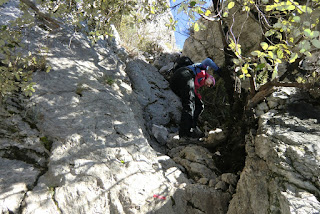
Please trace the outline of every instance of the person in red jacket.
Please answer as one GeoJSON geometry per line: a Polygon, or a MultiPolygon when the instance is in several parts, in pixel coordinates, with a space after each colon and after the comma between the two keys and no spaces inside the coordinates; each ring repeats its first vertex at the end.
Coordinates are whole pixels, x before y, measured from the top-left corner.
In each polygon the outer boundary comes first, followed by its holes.
{"type": "Polygon", "coordinates": [[[200,87],[204,86],[211,87],[215,85],[215,81],[214,77],[207,73],[206,70],[202,70],[196,75],[195,76],[194,84],[195,86],[195,90],[194,90],[197,97],[198,97],[201,101],[202,97],[197,91],[200,87]]]}
{"type": "Polygon", "coordinates": [[[208,58],[201,62],[203,63],[198,63],[184,67],[180,68],[174,72],[170,80],[170,86],[174,93],[175,93],[180,97],[182,104],[183,109],[181,115],[181,119],[179,127],[179,137],[181,138],[185,137],[198,138],[205,137],[202,131],[197,127],[197,123],[199,116],[202,112],[204,108],[203,102],[201,100],[202,98],[198,91],[199,88],[204,86],[211,87],[215,85],[215,79],[209,74],[207,72],[208,67],[211,67],[219,74],[220,69],[213,61],[212,59],[208,58]]]}

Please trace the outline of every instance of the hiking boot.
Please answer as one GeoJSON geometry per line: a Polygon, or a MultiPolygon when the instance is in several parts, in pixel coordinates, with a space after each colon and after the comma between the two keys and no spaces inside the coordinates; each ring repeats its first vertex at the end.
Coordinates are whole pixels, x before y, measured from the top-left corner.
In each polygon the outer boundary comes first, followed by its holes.
{"type": "Polygon", "coordinates": [[[197,128],[193,128],[189,131],[191,132],[185,133],[183,132],[182,134],[180,131],[179,136],[181,138],[190,138],[197,139],[202,138],[206,135],[198,128],[200,127],[195,127],[197,128]]]}
{"type": "Polygon", "coordinates": [[[205,135],[200,129],[199,127],[194,127],[196,128],[193,128],[191,133],[190,134],[191,136],[189,137],[198,138],[203,138],[205,135]]]}

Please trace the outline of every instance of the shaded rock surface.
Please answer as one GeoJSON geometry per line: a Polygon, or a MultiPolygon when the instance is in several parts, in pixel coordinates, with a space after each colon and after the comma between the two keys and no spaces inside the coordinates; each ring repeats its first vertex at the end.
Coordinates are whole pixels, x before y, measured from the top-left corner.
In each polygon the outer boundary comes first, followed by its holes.
{"type": "MultiPolygon", "coordinates": [[[[190,164],[182,166],[165,154],[166,148],[149,135],[155,125],[159,127],[166,126],[172,133],[179,118],[179,99],[169,90],[168,83],[156,68],[141,60],[126,59],[127,64],[120,60],[116,48],[108,46],[107,41],[99,41],[93,48],[84,34],[75,33],[71,26],[63,26],[57,30],[50,32],[36,26],[24,33],[24,40],[26,44],[26,50],[31,50],[36,46],[48,46],[47,62],[52,68],[49,73],[38,71],[34,73],[33,79],[36,91],[30,99],[18,94],[7,99],[1,107],[0,146],[1,169],[0,192],[0,209],[2,213],[182,213],[225,213],[232,194],[228,189],[222,190],[209,185],[209,179],[217,181],[222,180],[210,169],[210,154],[206,156],[207,160],[201,161],[190,153],[195,151],[184,151],[190,164]],[[189,167],[203,179],[199,182],[188,176],[189,167]],[[216,207],[210,206],[217,203],[216,207]]],[[[121,59],[125,57],[121,52],[121,59]]]]}
{"type": "Polygon", "coordinates": [[[247,136],[246,150],[248,154],[245,167],[238,183],[236,193],[230,204],[228,214],[239,213],[319,213],[320,207],[320,180],[319,176],[320,172],[320,149],[319,145],[320,139],[320,107],[319,102],[312,102],[308,95],[295,88],[282,88],[272,94],[266,101],[269,102],[272,100],[276,104],[260,116],[259,123],[259,128],[257,132],[253,131],[247,136]]]}
{"type": "Polygon", "coordinates": [[[31,49],[36,45],[47,45],[49,49],[47,59],[52,68],[50,74],[39,71],[33,74],[37,90],[29,100],[20,94],[11,96],[0,109],[0,209],[2,213],[177,213],[216,213],[319,213],[319,102],[310,102],[307,96],[293,88],[277,90],[254,110],[259,119],[259,131],[253,130],[247,136],[246,150],[248,155],[245,168],[240,175],[232,173],[225,173],[216,166],[215,157],[222,155],[215,148],[222,145],[228,138],[222,130],[212,131],[207,140],[202,142],[182,142],[174,140],[171,136],[176,134],[181,105],[179,99],[169,88],[168,83],[160,72],[170,68],[166,64],[172,62],[176,55],[167,55],[161,60],[155,61],[154,66],[140,59],[131,60],[116,47],[110,47],[106,41],[99,41],[93,48],[84,35],[75,33],[71,27],[66,26],[56,31],[48,32],[38,27],[24,33],[27,49],[31,49]]]}
{"type": "MultiPolygon", "coordinates": [[[[91,49],[88,41],[82,35],[76,35],[69,49],[69,39],[73,33],[67,28],[50,34],[38,28],[31,31],[26,39],[30,40],[40,45],[44,36],[48,37],[46,41],[51,44],[48,62],[52,67],[51,73],[39,72],[34,73],[34,80],[37,84],[35,94],[28,100],[24,100],[21,109],[25,118],[17,116],[12,110],[4,116],[11,120],[17,117],[15,129],[15,135],[9,135],[2,138],[8,145],[2,143],[1,153],[3,158],[8,158],[8,169],[16,167],[17,161],[6,153],[14,153],[13,147],[20,149],[19,158],[28,154],[24,151],[46,158],[42,167],[41,158],[33,157],[39,162],[25,160],[26,166],[19,175],[22,184],[15,189],[15,178],[8,182],[9,189],[1,188],[1,196],[4,200],[1,208],[3,213],[13,212],[32,213],[146,213],[161,208],[170,213],[174,213],[173,207],[169,204],[163,207],[174,196],[175,189],[188,181],[172,160],[154,151],[143,134],[143,129],[141,121],[135,117],[141,108],[132,101],[135,97],[124,70],[125,66],[114,53],[101,45],[91,49]],[[10,207],[6,202],[6,196],[13,187],[12,192],[21,191],[20,197],[15,197],[15,201],[11,200],[10,207]],[[167,195],[167,200],[155,200],[153,194],[167,195]],[[106,79],[113,79],[114,83],[110,85],[106,84],[106,79]],[[50,141],[50,152],[45,146],[46,141],[50,141]],[[41,174],[35,167],[44,168],[41,174]],[[169,212],[165,207],[171,207],[169,212]]],[[[6,132],[11,127],[5,127],[6,132]]]]}
{"type": "Polygon", "coordinates": [[[167,127],[176,125],[180,119],[181,104],[179,100],[175,94],[171,90],[168,83],[163,76],[159,73],[157,69],[151,65],[141,60],[135,60],[128,63],[126,67],[126,71],[131,81],[134,90],[137,95],[137,99],[143,108],[144,116],[146,123],[147,128],[151,130],[153,125],[163,126],[167,127]]]}

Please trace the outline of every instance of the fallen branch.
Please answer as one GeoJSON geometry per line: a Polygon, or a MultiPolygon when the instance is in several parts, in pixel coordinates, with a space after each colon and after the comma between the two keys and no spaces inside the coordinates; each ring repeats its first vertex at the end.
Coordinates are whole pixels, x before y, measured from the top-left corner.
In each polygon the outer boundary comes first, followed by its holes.
{"type": "Polygon", "coordinates": [[[293,82],[293,83],[270,81],[272,82],[269,82],[260,87],[259,91],[250,99],[249,100],[247,104],[246,109],[250,109],[253,108],[263,100],[270,95],[276,90],[276,87],[294,87],[304,89],[310,89],[315,86],[315,84],[307,83],[306,84],[302,83],[293,82]]]}
{"type": "Polygon", "coordinates": [[[33,10],[34,10],[37,15],[45,22],[45,24],[54,29],[55,29],[59,28],[61,23],[60,23],[56,20],[41,12],[34,3],[29,0],[19,0],[28,6],[33,10]]]}
{"type": "Polygon", "coordinates": [[[281,82],[271,81],[260,87],[259,91],[264,90],[267,88],[275,86],[276,87],[294,87],[308,89],[314,86],[314,84],[309,83],[305,83],[289,82],[281,82]]]}
{"type": "Polygon", "coordinates": [[[246,109],[251,109],[253,108],[263,100],[270,95],[276,90],[275,87],[271,86],[271,87],[264,90],[258,92],[258,94],[257,92],[253,98],[249,99],[248,103],[246,107],[246,109]]]}

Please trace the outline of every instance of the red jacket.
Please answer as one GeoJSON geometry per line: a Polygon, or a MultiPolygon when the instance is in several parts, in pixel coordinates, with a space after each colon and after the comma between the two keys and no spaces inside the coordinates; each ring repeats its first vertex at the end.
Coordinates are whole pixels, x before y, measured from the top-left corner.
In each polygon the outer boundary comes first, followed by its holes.
{"type": "Polygon", "coordinates": [[[214,78],[210,75],[204,70],[201,70],[195,77],[194,86],[195,84],[195,94],[199,97],[197,98],[202,99],[202,97],[197,91],[199,88],[205,85],[205,81],[207,78],[211,78],[213,80],[213,84],[214,86],[215,82],[214,78]]]}

